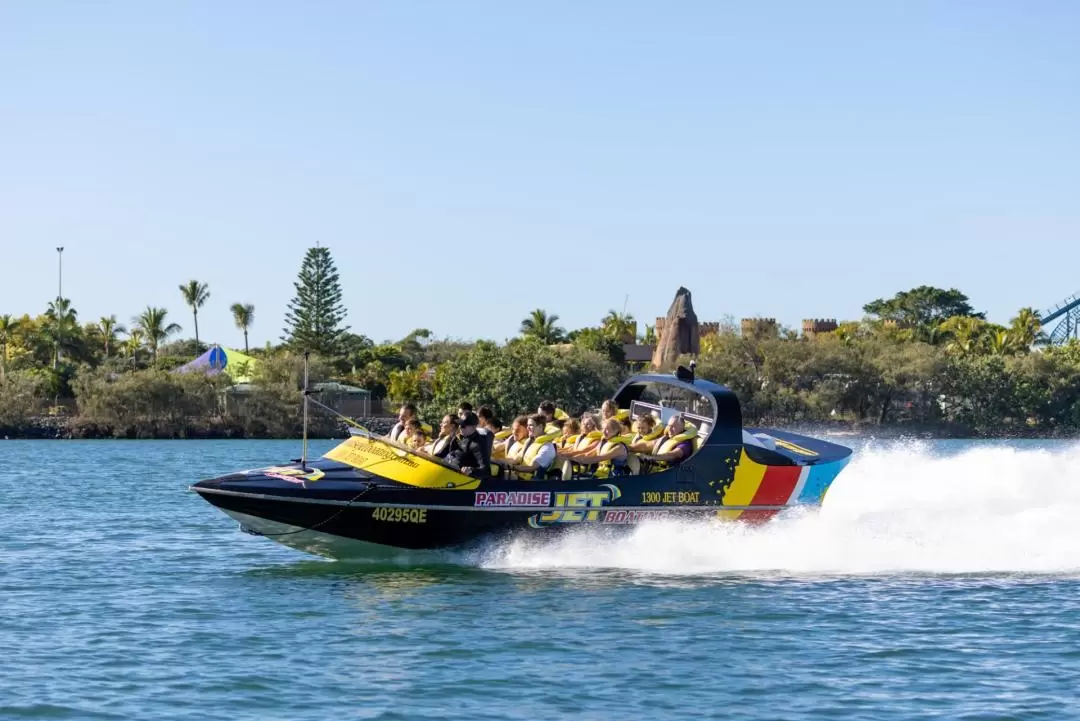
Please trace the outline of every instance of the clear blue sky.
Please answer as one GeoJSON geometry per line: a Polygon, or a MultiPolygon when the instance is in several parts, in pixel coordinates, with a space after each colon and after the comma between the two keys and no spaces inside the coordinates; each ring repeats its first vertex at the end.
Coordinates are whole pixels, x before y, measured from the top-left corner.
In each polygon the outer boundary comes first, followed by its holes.
{"type": "Polygon", "coordinates": [[[86,321],[113,312],[125,322],[148,304],[165,306],[189,336],[192,322],[176,286],[193,277],[210,283],[212,296],[200,319],[202,338],[238,345],[227,307],[236,300],[256,304],[253,344],[277,339],[304,249],[318,241],[331,249],[342,275],[351,328],[379,340],[396,338],[421,325],[441,336],[507,338],[535,306],[558,313],[567,328],[593,324],[612,307],[649,321],[664,313],[680,283],[692,289],[699,318],[767,314],[790,326],[809,316],[858,318],[866,301],[923,283],[961,289],[995,321],[1004,322],[1022,305],[1049,306],[1080,287],[1080,5],[1074,2],[481,2],[27,2],[0,3],[0,313],[40,313],[56,293],[56,245],[65,245],[64,290],[86,321]]]}

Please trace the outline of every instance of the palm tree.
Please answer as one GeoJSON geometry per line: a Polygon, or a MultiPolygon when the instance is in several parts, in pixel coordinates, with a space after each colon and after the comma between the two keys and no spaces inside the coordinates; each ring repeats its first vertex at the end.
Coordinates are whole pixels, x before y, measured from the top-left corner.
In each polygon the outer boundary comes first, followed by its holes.
{"type": "Polygon", "coordinates": [[[1014,339],[1010,331],[1002,330],[993,330],[988,335],[988,346],[991,354],[1001,356],[1007,355],[1011,354],[1014,348],[1014,339]]]}
{"type": "Polygon", "coordinates": [[[245,343],[245,353],[248,353],[248,330],[252,324],[254,319],[254,306],[250,304],[233,303],[231,309],[236,326],[243,331],[245,343]]]}
{"type": "Polygon", "coordinates": [[[951,338],[946,345],[946,350],[961,356],[967,356],[977,351],[984,340],[984,332],[988,323],[980,319],[966,316],[953,316],[939,324],[939,332],[951,338]]]}
{"type": "Polygon", "coordinates": [[[942,329],[941,324],[929,324],[920,327],[919,332],[916,337],[931,345],[937,345],[946,334],[942,329]]]}
{"type": "Polygon", "coordinates": [[[104,342],[104,352],[105,358],[109,358],[111,344],[115,342],[118,334],[126,332],[126,328],[122,324],[118,324],[115,314],[110,316],[101,318],[97,325],[104,342]]]}
{"type": "Polygon", "coordinates": [[[57,368],[63,345],[71,347],[78,332],[77,313],[72,306],[70,300],[66,298],[58,297],[55,301],[51,301],[45,314],[48,323],[42,328],[44,336],[51,340],[54,346],[53,369],[57,368]]]}
{"type": "Polygon", "coordinates": [[[0,316],[0,380],[4,379],[6,375],[6,365],[9,345],[14,341],[14,337],[20,326],[20,320],[8,314],[0,316]]]}
{"type": "Polygon", "coordinates": [[[128,338],[123,345],[126,352],[131,358],[133,367],[137,364],[137,351],[141,348],[143,340],[143,332],[136,327],[130,333],[128,338]]]}
{"type": "Polygon", "coordinates": [[[564,336],[564,330],[554,324],[560,317],[555,314],[548,315],[544,309],[535,309],[530,315],[521,322],[520,332],[523,336],[535,338],[548,345],[560,342],[564,336]]]}
{"type": "Polygon", "coordinates": [[[657,338],[654,325],[646,325],[644,333],[642,337],[642,345],[655,345],[658,339],[657,338]]]}
{"type": "Polygon", "coordinates": [[[151,352],[152,362],[156,364],[158,347],[168,336],[181,330],[180,326],[175,323],[166,323],[167,310],[163,308],[157,308],[148,306],[145,311],[133,319],[133,326],[140,331],[145,338],[151,352]]]}
{"type": "Polygon", "coordinates": [[[194,321],[194,330],[196,345],[196,351],[200,351],[197,316],[199,308],[203,306],[210,296],[207,284],[198,282],[197,280],[191,280],[185,285],[180,285],[179,288],[187,305],[192,308],[194,321]]]}
{"type": "Polygon", "coordinates": [[[622,343],[633,342],[634,337],[635,321],[632,315],[624,313],[619,313],[614,310],[610,310],[608,314],[604,317],[601,323],[601,327],[605,335],[611,340],[622,343]]]}
{"type": "Polygon", "coordinates": [[[1042,330],[1039,313],[1032,307],[1020,308],[1016,317],[1012,319],[1010,333],[1017,344],[1023,348],[1027,348],[1039,341],[1045,340],[1045,334],[1042,330]]]}

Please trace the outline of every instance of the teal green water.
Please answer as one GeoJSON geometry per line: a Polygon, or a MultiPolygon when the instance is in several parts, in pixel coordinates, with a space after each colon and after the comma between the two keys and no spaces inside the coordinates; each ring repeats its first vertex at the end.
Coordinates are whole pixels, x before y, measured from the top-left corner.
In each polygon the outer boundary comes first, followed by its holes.
{"type": "Polygon", "coordinates": [[[886,718],[1061,719],[1080,715],[1080,449],[1067,443],[945,443],[890,445],[857,440],[858,456],[840,476],[820,512],[794,515],[758,529],[706,524],[651,523],[618,543],[586,532],[546,544],[513,544],[427,560],[343,564],[319,560],[238,531],[235,523],[184,488],[203,476],[282,461],[297,454],[297,443],[237,441],[120,442],[0,441],[0,503],[5,513],[0,540],[0,717],[93,719],[564,718],[882,719],[886,718]]]}

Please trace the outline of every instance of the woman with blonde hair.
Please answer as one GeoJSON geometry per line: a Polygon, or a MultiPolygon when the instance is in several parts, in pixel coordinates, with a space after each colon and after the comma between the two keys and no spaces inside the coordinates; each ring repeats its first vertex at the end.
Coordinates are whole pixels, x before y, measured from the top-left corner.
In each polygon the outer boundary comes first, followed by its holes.
{"type": "Polygon", "coordinates": [[[585,474],[601,478],[605,478],[618,475],[624,475],[628,473],[627,464],[630,454],[627,443],[628,439],[622,434],[622,424],[616,417],[610,417],[603,424],[602,439],[591,452],[580,454],[573,461],[574,465],[583,465],[586,469],[585,474]]]}

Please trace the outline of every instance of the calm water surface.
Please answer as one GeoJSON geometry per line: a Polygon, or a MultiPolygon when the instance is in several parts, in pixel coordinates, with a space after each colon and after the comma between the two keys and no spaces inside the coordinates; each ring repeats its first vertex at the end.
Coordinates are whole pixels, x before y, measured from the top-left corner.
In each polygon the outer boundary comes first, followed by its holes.
{"type": "Polygon", "coordinates": [[[893,445],[850,439],[859,449],[856,462],[841,474],[820,512],[795,515],[759,529],[701,524],[651,524],[618,544],[586,533],[543,545],[510,544],[431,560],[344,564],[319,560],[237,531],[236,524],[185,488],[200,477],[286,460],[298,454],[297,442],[213,441],[148,442],[0,441],[0,504],[5,512],[0,542],[0,718],[232,719],[425,718],[486,719],[580,718],[873,719],[890,718],[1055,719],[1080,715],[1080,448],[1066,443],[942,443],[893,445]]]}

